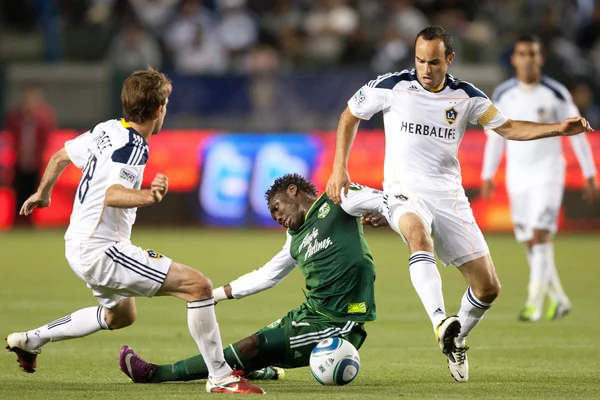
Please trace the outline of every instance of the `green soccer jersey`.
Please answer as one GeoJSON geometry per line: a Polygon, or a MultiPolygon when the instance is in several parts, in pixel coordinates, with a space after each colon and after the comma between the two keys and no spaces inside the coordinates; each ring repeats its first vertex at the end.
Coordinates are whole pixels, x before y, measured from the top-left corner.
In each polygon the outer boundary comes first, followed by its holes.
{"type": "Polygon", "coordinates": [[[304,223],[298,230],[287,230],[287,240],[283,249],[261,268],[243,276],[230,283],[234,298],[241,298],[275,286],[297,266],[305,277],[307,304],[317,312],[334,320],[371,321],[376,319],[376,311],[374,295],[375,268],[370,250],[365,240],[359,218],[365,211],[381,210],[383,199],[382,192],[363,186],[353,184],[347,197],[343,197],[341,206],[334,204],[325,193],[321,195],[306,214],[304,223]]]}
{"type": "Polygon", "coordinates": [[[357,217],[350,215],[339,205],[334,204],[324,193],[316,201],[306,215],[304,224],[297,230],[288,230],[291,237],[290,252],[306,280],[307,298],[310,305],[320,312],[335,318],[359,321],[370,321],[376,319],[374,292],[375,270],[372,256],[363,234],[363,230],[357,217]]]}

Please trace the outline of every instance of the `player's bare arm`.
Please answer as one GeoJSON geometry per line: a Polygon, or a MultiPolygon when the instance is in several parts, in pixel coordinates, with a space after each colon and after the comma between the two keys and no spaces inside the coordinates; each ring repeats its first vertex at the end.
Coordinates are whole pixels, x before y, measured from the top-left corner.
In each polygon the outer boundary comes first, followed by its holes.
{"type": "Polygon", "coordinates": [[[71,162],[64,147],[63,147],[52,156],[45,170],[39,187],[36,193],[29,197],[22,206],[19,213],[21,215],[30,215],[35,208],[40,208],[49,207],[51,199],[50,198],[53,187],[63,171],[71,162]]]}
{"type": "Polygon", "coordinates": [[[157,174],[152,183],[150,189],[144,189],[140,190],[136,189],[129,189],[119,184],[113,184],[106,190],[105,203],[108,206],[118,208],[132,208],[148,206],[160,202],[167,193],[168,191],[168,177],[162,174],[157,174]]]}
{"type": "Polygon", "coordinates": [[[519,141],[534,140],[542,138],[560,136],[572,136],[584,132],[591,132],[592,128],[586,119],[581,117],[566,118],[561,124],[542,124],[525,121],[508,120],[498,128],[494,128],[494,131],[509,140],[515,140],[519,141]]]}
{"type": "Polygon", "coordinates": [[[600,193],[596,179],[596,176],[586,178],[583,189],[583,198],[588,204],[593,205],[596,200],[600,197],[600,193]]]}
{"type": "Polygon", "coordinates": [[[336,139],[336,146],[333,170],[327,184],[326,191],[329,198],[337,204],[341,204],[341,193],[343,187],[346,196],[351,182],[348,170],[348,161],[353,142],[356,136],[360,121],[361,120],[352,114],[347,106],[341,115],[337,130],[336,139]]]}

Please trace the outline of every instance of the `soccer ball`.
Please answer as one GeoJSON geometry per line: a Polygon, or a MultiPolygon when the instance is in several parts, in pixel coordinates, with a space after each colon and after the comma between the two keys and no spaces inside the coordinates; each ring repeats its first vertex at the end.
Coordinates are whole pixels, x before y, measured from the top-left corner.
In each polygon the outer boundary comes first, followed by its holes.
{"type": "Polygon", "coordinates": [[[323,385],[345,385],[353,381],[358,374],[360,367],[360,360],[359,355],[355,347],[349,342],[340,338],[329,338],[323,340],[315,346],[311,353],[310,360],[310,366],[311,372],[315,379],[323,385]]]}

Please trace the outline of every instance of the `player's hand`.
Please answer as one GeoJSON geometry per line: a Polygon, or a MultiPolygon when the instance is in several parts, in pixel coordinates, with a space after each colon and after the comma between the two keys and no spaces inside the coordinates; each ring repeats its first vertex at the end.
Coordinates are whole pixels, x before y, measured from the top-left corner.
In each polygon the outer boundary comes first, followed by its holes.
{"type": "Polygon", "coordinates": [[[495,193],[495,186],[493,180],[489,179],[488,180],[484,180],[481,189],[481,195],[483,199],[488,201],[491,200],[495,193]]]}
{"type": "Polygon", "coordinates": [[[361,225],[369,225],[375,227],[387,226],[388,224],[387,220],[383,214],[377,211],[368,211],[361,216],[361,225]]]}
{"type": "Polygon", "coordinates": [[[572,136],[584,132],[589,132],[593,130],[588,122],[585,118],[581,117],[575,117],[571,118],[568,118],[563,121],[560,126],[560,131],[563,135],[568,136],[572,136]]]}
{"type": "Polygon", "coordinates": [[[43,195],[37,191],[36,193],[29,197],[22,206],[20,210],[19,215],[25,215],[27,216],[31,214],[35,208],[44,208],[50,205],[51,200],[49,195],[43,195]]]}
{"type": "Polygon", "coordinates": [[[151,190],[155,203],[162,201],[163,197],[167,194],[168,190],[168,177],[164,175],[159,173],[155,177],[151,185],[151,190]]]}
{"type": "Polygon", "coordinates": [[[586,202],[591,205],[600,197],[600,193],[597,185],[595,177],[591,177],[586,180],[583,189],[583,197],[586,202]]]}
{"type": "Polygon", "coordinates": [[[344,196],[347,196],[351,181],[349,174],[346,168],[342,169],[335,169],[329,179],[326,188],[326,192],[329,198],[336,204],[341,204],[342,200],[341,193],[344,188],[344,196]]]}

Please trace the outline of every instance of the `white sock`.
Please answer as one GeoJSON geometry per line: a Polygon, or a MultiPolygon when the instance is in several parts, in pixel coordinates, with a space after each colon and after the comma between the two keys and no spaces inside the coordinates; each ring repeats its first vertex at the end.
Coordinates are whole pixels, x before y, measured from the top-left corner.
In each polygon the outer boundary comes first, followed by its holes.
{"type": "Polygon", "coordinates": [[[528,288],[528,293],[527,306],[534,306],[539,309],[541,309],[548,286],[548,276],[547,272],[548,264],[548,256],[546,244],[536,244],[531,247],[529,260],[530,262],[530,276],[528,288]]]}
{"type": "Polygon", "coordinates": [[[206,364],[211,379],[218,381],[231,375],[232,370],[225,360],[219,328],[216,318],[214,307],[215,303],[213,298],[187,302],[188,325],[190,333],[196,342],[206,364]]]}
{"type": "Polygon", "coordinates": [[[547,268],[548,290],[548,294],[551,299],[562,304],[569,304],[568,298],[562,286],[555,263],[554,250],[553,242],[543,243],[544,250],[546,253],[547,268]]]}
{"type": "Polygon", "coordinates": [[[442,289],[442,282],[441,277],[437,268],[435,259],[432,253],[423,251],[416,251],[409,258],[409,270],[412,283],[424,306],[427,313],[431,320],[434,331],[441,321],[446,318],[442,289]]]}
{"type": "Polygon", "coordinates": [[[104,309],[102,306],[85,308],[33,330],[27,332],[27,346],[33,350],[37,350],[49,342],[53,342],[87,336],[102,329],[109,329],[104,319],[104,309]]]}
{"type": "Polygon", "coordinates": [[[486,303],[476,298],[471,289],[471,287],[468,287],[461,301],[461,307],[458,316],[461,326],[461,330],[459,335],[455,341],[457,346],[461,347],[465,345],[466,337],[470,332],[483,318],[487,310],[491,307],[491,303],[486,303]]]}

